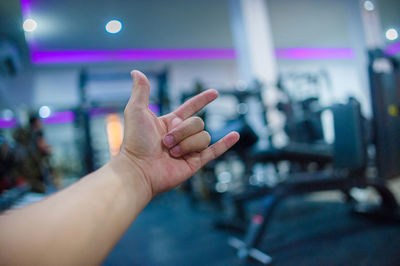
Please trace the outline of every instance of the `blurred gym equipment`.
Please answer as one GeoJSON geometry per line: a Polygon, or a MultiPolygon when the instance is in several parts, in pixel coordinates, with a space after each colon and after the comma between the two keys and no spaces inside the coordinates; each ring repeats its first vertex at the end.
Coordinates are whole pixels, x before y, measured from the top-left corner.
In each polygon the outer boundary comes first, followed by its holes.
{"type": "MultiPolygon", "coordinates": [[[[321,114],[324,109],[319,106],[317,96],[308,93],[307,97],[312,96],[296,102],[292,97],[289,102],[285,104],[286,110],[293,110],[297,104],[300,109],[295,116],[290,117],[286,119],[286,128],[291,128],[292,135],[289,131],[289,143],[282,147],[273,147],[271,133],[268,140],[270,144],[267,148],[254,145],[257,139],[255,138],[251,139],[248,128],[251,128],[246,121],[246,117],[247,113],[241,113],[236,121],[234,120],[227,124],[221,132],[211,132],[211,135],[217,139],[229,130],[235,130],[241,133],[241,140],[243,144],[233,148],[231,152],[236,152],[240,160],[244,163],[245,167],[241,186],[233,186],[237,189],[227,189],[223,201],[230,204],[231,216],[217,221],[215,227],[225,229],[244,230],[248,220],[245,211],[244,204],[248,201],[254,200],[264,196],[274,186],[259,182],[250,181],[254,178],[253,170],[256,164],[272,165],[277,175],[279,175],[278,164],[282,162],[286,162],[289,168],[288,172],[293,173],[311,169],[320,170],[325,168],[331,164],[333,155],[331,146],[324,141],[322,129],[321,114]],[[302,132],[298,135],[296,132],[302,132]]],[[[259,83],[255,88],[238,92],[229,92],[238,99],[239,105],[246,104],[245,99],[249,97],[255,97],[262,104],[261,91],[261,86],[259,83]]],[[[262,115],[267,126],[268,126],[266,107],[262,106],[262,115]]],[[[280,182],[280,180],[275,180],[274,183],[280,182]]],[[[288,117],[291,113],[285,113],[288,117]]],[[[222,91],[221,95],[225,95],[222,91]]]]}
{"type": "Polygon", "coordinates": [[[256,248],[265,234],[269,223],[278,204],[290,196],[300,195],[318,191],[333,190],[348,191],[352,188],[360,188],[373,187],[382,200],[376,205],[367,205],[356,202],[353,198],[348,199],[354,206],[355,213],[386,219],[399,221],[399,212],[396,200],[392,193],[387,187],[385,181],[400,174],[398,163],[400,159],[399,118],[397,113],[400,84],[398,62],[393,58],[388,57],[377,51],[372,51],[370,55],[370,63],[369,67],[371,87],[372,103],[374,114],[374,144],[377,156],[372,158],[368,156],[365,124],[361,114],[359,102],[351,98],[347,104],[337,104],[330,107],[333,113],[335,137],[334,148],[334,167],[330,170],[319,171],[312,173],[300,173],[292,174],[285,181],[272,188],[264,189],[263,193],[268,196],[263,198],[263,206],[252,218],[243,241],[233,237],[229,239],[229,244],[238,250],[237,254],[241,259],[250,257],[266,265],[272,261],[271,257],[256,248]],[[375,175],[370,175],[371,160],[377,170],[375,175]]]}

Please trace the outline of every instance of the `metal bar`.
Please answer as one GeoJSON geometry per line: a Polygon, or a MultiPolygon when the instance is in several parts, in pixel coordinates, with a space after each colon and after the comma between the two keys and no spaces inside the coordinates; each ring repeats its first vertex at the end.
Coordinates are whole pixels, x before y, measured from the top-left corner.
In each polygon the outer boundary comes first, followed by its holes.
{"type": "Polygon", "coordinates": [[[265,265],[270,264],[272,261],[272,257],[265,253],[259,250],[254,248],[250,248],[247,252],[248,253],[241,252],[244,254],[239,254],[240,251],[246,246],[244,242],[234,237],[232,237],[228,239],[228,244],[232,247],[238,250],[238,256],[244,259],[248,257],[250,257],[260,262],[265,265]]]}

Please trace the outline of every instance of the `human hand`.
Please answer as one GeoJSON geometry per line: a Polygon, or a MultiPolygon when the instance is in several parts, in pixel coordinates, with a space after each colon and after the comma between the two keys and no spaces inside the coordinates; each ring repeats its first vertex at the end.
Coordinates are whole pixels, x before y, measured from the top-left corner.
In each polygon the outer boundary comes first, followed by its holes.
{"type": "Polygon", "coordinates": [[[158,118],[148,109],[150,86],[149,82],[144,74],[138,71],[132,71],[133,85],[133,90],[124,112],[125,122],[124,139],[120,154],[118,155],[119,159],[124,161],[142,174],[141,177],[146,185],[152,197],[162,192],[172,189],[190,177],[205,164],[221,155],[236,143],[239,139],[239,133],[231,132],[216,143],[209,147],[210,135],[204,130],[204,123],[200,118],[192,116],[219,96],[216,90],[208,90],[190,99],[174,111],[158,118]]]}

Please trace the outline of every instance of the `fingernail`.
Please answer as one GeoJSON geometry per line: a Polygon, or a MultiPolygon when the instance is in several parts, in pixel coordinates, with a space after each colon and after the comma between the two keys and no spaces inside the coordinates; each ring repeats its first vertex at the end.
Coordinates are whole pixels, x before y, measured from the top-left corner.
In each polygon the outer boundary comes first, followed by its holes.
{"type": "Polygon", "coordinates": [[[134,70],[130,72],[132,73],[131,74],[132,78],[134,78],[135,80],[136,76],[136,71],[134,70]]]}
{"type": "Polygon", "coordinates": [[[174,144],[174,137],[170,135],[167,135],[164,139],[164,144],[168,147],[172,147],[174,144]]]}
{"type": "Polygon", "coordinates": [[[174,147],[170,150],[171,154],[175,156],[179,156],[181,151],[180,147],[178,146],[180,145],[178,145],[174,147]]]}

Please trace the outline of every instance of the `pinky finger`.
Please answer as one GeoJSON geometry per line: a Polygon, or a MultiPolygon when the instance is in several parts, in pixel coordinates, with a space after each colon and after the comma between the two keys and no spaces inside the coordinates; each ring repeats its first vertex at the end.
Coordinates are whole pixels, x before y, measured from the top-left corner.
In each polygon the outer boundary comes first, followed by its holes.
{"type": "Polygon", "coordinates": [[[215,159],[224,153],[229,149],[238,141],[240,137],[238,133],[236,132],[231,132],[225,136],[217,142],[200,153],[201,165],[201,167],[208,163],[209,162],[215,159]]]}

